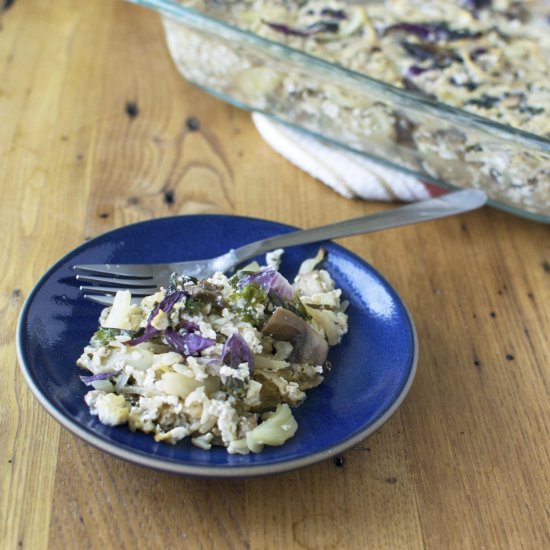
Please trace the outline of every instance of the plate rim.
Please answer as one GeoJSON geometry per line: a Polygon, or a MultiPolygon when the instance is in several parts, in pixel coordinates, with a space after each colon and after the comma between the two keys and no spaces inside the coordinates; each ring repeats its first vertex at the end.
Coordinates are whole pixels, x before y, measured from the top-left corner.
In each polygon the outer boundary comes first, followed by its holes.
{"type": "Polygon", "coordinates": [[[279,222],[262,218],[229,214],[183,214],[149,219],[117,227],[100,234],[70,250],[53,263],[35,283],[24,302],[19,315],[16,331],[16,354],[19,367],[29,388],[35,397],[48,413],[67,430],[92,446],[113,456],[137,465],[168,473],[198,477],[223,479],[256,477],[283,473],[306,467],[326,460],[342,453],[366,438],[380,428],[398,409],[409,392],[417,371],[419,352],[419,345],[416,328],[408,307],[390,282],[375,268],[368,262],[353,252],[333,241],[328,241],[367,266],[376,276],[394,292],[403,307],[411,332],[413,351],[409,372],[400,392],[389,408],[373,423],[332,447],[294,459],[284,460],[272,464],[236,466],[205,466],[173,462],[130,451],[93,434],[81,427],[79,423],[68,417],[56,408],[43,393],[35,382],[24,358],[23,339],[24,323],[35,296],[56,269],[67,263],[68,257],[86,248],[97,239],[106,237],[122,229],[150,224],[162,220],[173,220],[194,217],[209,217],[228,218],[269,223],[292,230],[301,228],[279,222]]]}

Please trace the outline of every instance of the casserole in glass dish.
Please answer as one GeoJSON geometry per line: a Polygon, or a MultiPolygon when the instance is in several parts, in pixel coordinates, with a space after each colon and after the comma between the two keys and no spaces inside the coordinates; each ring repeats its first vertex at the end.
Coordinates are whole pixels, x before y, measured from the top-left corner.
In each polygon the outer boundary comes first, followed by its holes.
{"type": "Polygon", "coordinates": [[[367,2],[335,0],[182,0],[129,0],[158,12],[162,18],[169,50],[180,73],[190,82],[239,107],[260,113],[443,187],[478,187],[488,194],[491,204],[518,215],[550,223],[550,15],[550,7],[546,1],[517,2],[509,0],[452,0],[367,2]]]}

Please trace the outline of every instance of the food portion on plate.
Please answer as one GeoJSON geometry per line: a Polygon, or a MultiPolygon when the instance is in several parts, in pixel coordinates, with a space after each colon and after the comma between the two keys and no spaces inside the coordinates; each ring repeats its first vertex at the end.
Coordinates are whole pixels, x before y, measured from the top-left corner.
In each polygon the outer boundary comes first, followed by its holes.
{"type": "Polygon", "coordinates": [[[550,140],[550,27],[547,4],[539,0],[522,2],[511,0],[392,0],[368,2],[336,0],[304,0],[296,3],[283,0],[241,0],[214,3],[208,0],[182,0],[178,3],[279,45],[251,46],[245,38],[206,33],[186,25],[185,19],[164,18],[168,47],[180,72],[189,80],[249,108],[265,112],[337,142],[416,172],[420,175],[460,187],[479,187],[486,191],[491,199],[534,214],[550,216],[550,151],[544,140],[550,140]],[[331,63],[333,78],[323,68],[296,57],[296,49],[331,63]],[[381,82],[409,92],[409,98],[377,85],[381,82]],[[411,101],[410,95],[433,102],[433,110],[424,101],[411,101]],[[359,73],[377,81],[357,80],[359,73]],[[448,105],[469,113],[449,112],[448,105]],[[485,125],[467,113],[482,117],[485,125]],[[516,135],[518,129],[533,137],[516,135]]]}
{"type": "Polygon", "coordinates": [[[91,412],[105,425],[128,424],[130,429],[153,434],[155,440],[175,443],[187,437],[198,447],[208,450],[213,446],[225,446],[229,453],[247,454],[260,452],[264,445],[281,445],[295,434],[298,427],[290,409],[303,403],[307,390],[319,386],[328,367],[327,356],[329,347],[338,344],[348,328],[347,305],[329,273],[318,266],[326,255],[322,248],[316,256],[303,262],[292,284],[278,270],[283,250],[267,254],[265,267],[253,262],[229,278],[220,272],[205,280],[174,274],[168,286],[134,304],[129,291],[117,292],[112,306],[104,309],[100,318],[100,326],[76,363],[91,374],[80,377],[84,383],[92,388],[84,398],[91,412]]]}

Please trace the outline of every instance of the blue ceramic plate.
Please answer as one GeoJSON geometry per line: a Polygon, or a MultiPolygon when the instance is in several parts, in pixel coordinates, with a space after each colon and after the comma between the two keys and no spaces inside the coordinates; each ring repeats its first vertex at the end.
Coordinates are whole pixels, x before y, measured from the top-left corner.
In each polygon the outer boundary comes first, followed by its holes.
{"type": "MultiPolygon", "coordinates": [[[[413,380],[417,359],[417,343],[413,322],[399,296],[382,276],[363,260],[334,243],[324,243],[329,254],[324,264],[349,302],[349,331],[340,345],[331,350],[329,359],[333,366],[322,385],[308,392],[308,399],[293,412],[299,426],[296,436],[280,447],[265,447],[261,454],[229,455],[223,447],[205,451],[185,441],[175,445],[155,442],[151,435],[131,432],[126,426],[110,427],[103,425],[89,413],[83,399],[87,389],[77,377],[83,372],[74,363],[97,327],[101,306],[82,299],[71,268],[73,264],[167,262],[213,256],[255,240],[293,230],[289,226],[258,219],[218,215],[197,215],[165,218],[134,224],[107,233],[85,243],[58,261],[38,282],[27,299],[20,317],[17,337],[19,362],[31,390],[51,415],[70,431],[98,448],[134,463],[174,473],[213,477],[244,477],[282,472],[311,464],[341,453],[373,432],[387,420],[403,400],[413,380]]],[[[316,254],[319,244],[288,248],[284,255],[281,271],[291,279],[303,260],[316,254]]]]}

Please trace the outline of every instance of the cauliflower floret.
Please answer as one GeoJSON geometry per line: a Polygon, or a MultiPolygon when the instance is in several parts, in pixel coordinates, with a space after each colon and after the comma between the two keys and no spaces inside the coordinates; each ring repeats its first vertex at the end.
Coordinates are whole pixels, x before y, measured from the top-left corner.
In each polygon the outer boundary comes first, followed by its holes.
{"type": "Polygon", "coordinates": [[[275,446],[281,445],[295,434],[298,425],[292,414],[291,410],[287,404],[277,405],[276,413],[246,434],[246,440],[251,451],[258,453],[265,444],[275,446]]]}
{"type": "Polygon", "coordinates": [[[89,405],[91,414],[98,416],[100,421],[105,425],[114,426],[126,423],[128,420],[131,407],[129,403],[125,400],[124,396],[111,393],[107,393],[97,390],[89,392],[85,397],[85,401],[89,405]]]}

